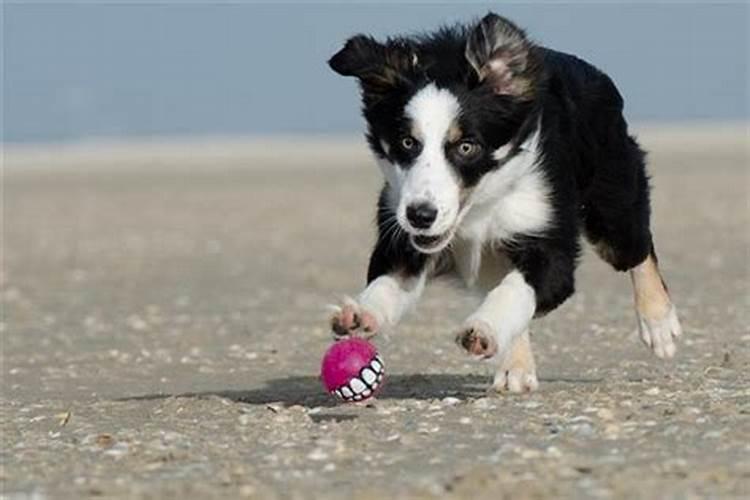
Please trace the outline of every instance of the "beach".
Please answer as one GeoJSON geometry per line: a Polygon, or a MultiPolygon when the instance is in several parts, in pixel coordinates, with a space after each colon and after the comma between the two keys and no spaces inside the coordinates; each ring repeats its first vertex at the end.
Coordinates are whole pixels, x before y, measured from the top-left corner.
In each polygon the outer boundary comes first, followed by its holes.
{"type": "Polygon", "coordinates": [[[352,498],[481,499],[516,498],[741,498],[750,494],[750,142],[747,125],[645,126],[633,129],[648,152],[653,189],[653,231],[663,274],[681,317],[684,333],[674,360],[659,361],[638,341],[629,276],[613,271],[586,247],[577,275],[577,295],[531,327],[541,389],[532,394],[502,395],[487,392],[493,365],[468,359],[453,343],[453,334],[471,310],[473,300],[447,283],[431,284],[418,308],[389,337],[375,339],[388,373],[382,393],[367,405],[342,405],[325,393],[318,379],[320,358],[331,341],[326,306],[361,291],[374,235],[375,204],[382,179],[361,138],[323,137],[220,138],[5,147],[3,171],[2,394],[0,409],[2,498],[352,498]]]}

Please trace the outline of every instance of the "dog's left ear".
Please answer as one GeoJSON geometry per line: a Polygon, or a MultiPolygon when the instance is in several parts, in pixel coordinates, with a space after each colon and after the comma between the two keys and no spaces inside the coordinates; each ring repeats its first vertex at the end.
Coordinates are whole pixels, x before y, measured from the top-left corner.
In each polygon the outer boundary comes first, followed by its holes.
{"type": "Polygon", "coordinates": [[[349,39],[341,50],[331,57],[328,64],[334,71],[344,76],[353,76],[359,78],[365,97],[374,97],[382,96],[401,85],[408,84],[410,80],[410,76],[415,70],[418,61],[415,51],[405,42],[398,40],[390,40],[385,43],[381,43],[370,37],[363,35],[358,35],[349,39]]]}
{"type": "Polygon", "coordinates": [[[475,71],[480,81],[491,86],[495,94],[527,99],[531,99],[535,96],[538,65],[533,50],[533,44],[529,42],[524,31],[509,20],[490,12],[475,27],[468,38],[465,52],[465,56],[475,71]]]}

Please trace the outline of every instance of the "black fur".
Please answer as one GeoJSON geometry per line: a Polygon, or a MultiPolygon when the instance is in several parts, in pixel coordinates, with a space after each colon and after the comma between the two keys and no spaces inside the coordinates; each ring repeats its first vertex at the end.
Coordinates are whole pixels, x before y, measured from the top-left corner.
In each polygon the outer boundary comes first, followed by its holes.
{"type": "MultiPolygon", "coordinates": [[[[626,270],[643,261],[653,248],[649,224],[649,185],[645,167],[645,154],[629,134],[622,113],[624,101],[609,77],[593,66],[573,56],[534,45],[518,27],[492,13],[473,26],[444,28],[431,35],[392,39],[382,44],[366,36],[353,37],[330,61],[331,68],[342,74],[359,78],[363,96],[363,112],[368,124],[367,138],[375,155],[409,166],[409,153],[399,149],[398,141],[410,128],[402,112],[405,105],[420,88],[431,82],[457,95],[463,112],[459,121],[462,132],[482,146],[482,153],[467,163],[452,159],[451,144],[446,144],[446,153],[466,189],[471,189],[486,173],[503,166],[491,156],[496,149],[511,142],[513,152],[540,122],[541,166],[552,188],[553,225],[541,235],[518,235],[502,248],[536,291],[538,314],[544,314],[564,302],[574,292],[574,273],[580,250],[581,232],[601,250],[600,254],[617,270],[626,270]],[[500,58],[505,73],[487,75],[493,58],[500,58]]],[[[383,274],[395,271],[416,276],[433,256],[423,255],[412,247],[405,233],[396,233],[384,190],[380,197],[378,221],[379,237],[369,265],[368,282],[383,274]]]]}
{"type": "Polygon", "coordinates": [[[373,251],[370,258],[367,275],[367,282],[369,283],[381,275],[394,272],[400,273],[406,276],[416,276],[423,268],[427,261],[427,255],[420,253],[411,245],[405,232],[399,228],[393,214],[390,210],[386,201],[387,190],[383,189],[379,198],[377,219],[378,237],[373,251]]]}

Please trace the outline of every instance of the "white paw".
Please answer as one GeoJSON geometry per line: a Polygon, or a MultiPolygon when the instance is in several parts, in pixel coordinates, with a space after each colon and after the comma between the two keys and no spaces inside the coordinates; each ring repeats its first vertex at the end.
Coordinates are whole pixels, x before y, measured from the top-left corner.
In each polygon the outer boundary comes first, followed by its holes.
{"type": "Polygon", "coordinates": [[[356,336],[365,338],[369,338],[377,334],[380,328],[379,323],[374,314],[360,306],[357,302],[351,299],[345,299],[343,306],[334,306],[334,313],[331,319],[331,326],[334,336],[338,338],[350,336],[356,336]]]}
{"type": "Polygon", "coordinates": [[[493,381],[492,389],[499,392],[504,392],[519,393],[535,391],[540,386],[536,374],[536,368],[527,332],[524,335],[515,340],[513,346],[500,365],[493,381]]]}
{"type": "Polygon", "coordinates": [[[496,392],[506,392],[517,393],[532,392],[538,389],[539,384],[535,370],[530,370],[520,367],[498,371],[495,376],[492,387],[496,392]]]}
{"type": "Polygon", "coordinates": [[[675,307],[671,304],[668,311],[663,317],[656,319],[649,318],[639,314],[638,317],[638,328],[641,339],[645,345],[652,349],[653,353],[660,358],[672,358],[676,351],[676,346],[674,340],[682,335],[682,331],[675,307]]]}

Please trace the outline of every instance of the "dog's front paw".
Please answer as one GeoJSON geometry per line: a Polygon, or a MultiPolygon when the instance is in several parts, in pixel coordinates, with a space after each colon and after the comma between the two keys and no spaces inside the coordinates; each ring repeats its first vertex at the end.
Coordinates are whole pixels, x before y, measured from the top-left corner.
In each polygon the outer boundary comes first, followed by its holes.
{"type": "Polygon", "coordinates": [[[674,357],[676,346],[674,340],[682,335],[681,326],[674,306],[670,304],[667,312],[660,317],[656,318],[651,318],[644,314],[638,313],[638,327],[641,339],[645,345],[652,349],[653,353],[661,359],[674,357]]]}
{"type": "Polygon", "coordinates": [[[526,332],[514,342],[512,348],[500,365],[493,381],[492,389],[498,392],[504,392],[519,393],[535,391],[539,385],[536,373],[536,368],[534,358],[531,349],[528,333],[526,332]]]}
{"type": "Polygon", "coordinates": [[[354,336],[369,338],[378,333],[379,329],[379,324],[374,314],[368,311],[352,300],[347,300],[342,306],[337,307],[331,319],[331,326],[334,337],[339,338],[354,336]]]}
{"type": "Polygon", "coordinates": [[[455,337],[456,343],[470,354],[484,359],[493,357],[497,352],[498,348],[494,333],[490,325],[483,321],[476,319],[468,320],[455,337]]]}

